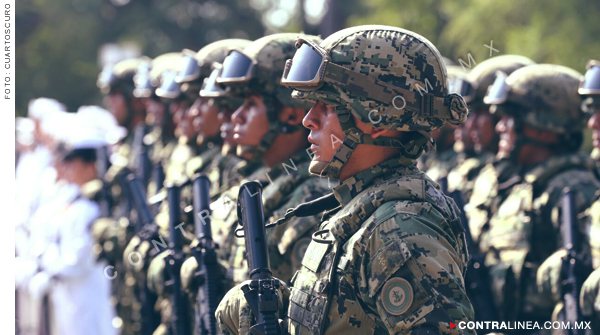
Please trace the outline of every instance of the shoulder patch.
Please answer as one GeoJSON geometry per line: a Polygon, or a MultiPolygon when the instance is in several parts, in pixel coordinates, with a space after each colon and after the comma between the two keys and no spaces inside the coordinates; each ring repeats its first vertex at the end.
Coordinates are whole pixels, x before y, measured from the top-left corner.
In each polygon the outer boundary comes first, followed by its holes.
{"type": "Polygon", "coordinates": [[[408,281],[402,278],[395,277],[388,280],[384,285],[382,289],[381,295],[383,306],[387,312],[393,315],[400,315],[406,312],[412,304],[413,300],[413,291],[412,287],[408,281]]]}

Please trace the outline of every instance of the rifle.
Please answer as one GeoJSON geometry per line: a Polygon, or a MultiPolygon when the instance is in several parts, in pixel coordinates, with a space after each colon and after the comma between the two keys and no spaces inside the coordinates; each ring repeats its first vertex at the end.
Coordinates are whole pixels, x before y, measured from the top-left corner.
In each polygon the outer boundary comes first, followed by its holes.
{"type": "MultiPolygon", "coordinates": [[[[154,224],[154,219],[151,213],[145,197],[142,182],[132,173],[127,177],[132,201],[135,205],[137,213],[136,230],[137,235],[144,239],[148,239],[152,237],[151,229],[157,229],[154,224]]],[[[140,316],[140,335],[151,335],[158,326],[158,315],[154,310],[154,306],[158,297],[152,292],[148,288],[146,284],[146,278],[144,275],[143,278],[138,278],[138,285],[137,293],[138,299],[141,305],[140,316]]],[[[148,262],[145,262],[143,274],[147,274],[148,262]]]]}
{"type": "Polygon", "coordinates": [[[582,316],[579,304],[580,291],[582,283],[591,271],[585,273],[587,269],[582,260],[577,222],[576,192],[567,188],[564,191],[562,201],[562,220],[561,229],[563,245],[567,252],[567,259],[563,262],[562,269],[562,287],[564,307],[563,312],[564,319],[569,322],[571,326],[566,332],[573,335],[586,333],[584,331],[575,329],[574,325],[579,321],[588,320],[582,316]]]}
{"type": "MultiPolygon", "coordinates": [[[[464,277],[466,290],[474,308],[477,321],[498,321],[498,316],[494,302],[494,296],[490,287],[489,271],[485,264],[485,255],[481,253],[478,247],[474,241],[471,234],[469,225],[464,209],[465,204],[463,195],[461,191],[455,190],[450,195],[460,210],[459,217],[462,225],[465,231],[465,238],[468,252],[470,257],[466,272],[464,277]]],[[[483,334],[490,332],[483,330],[483,334]]]]}
{"type": "Polygon", "coordinates": [[[165,258],[165,266],[169,279],[165,284],[165,288],[169,290],[172,310],[170,325],[174,335],[189,335],[190,333],[188,318],[187,299],[183,292],[181,282],[180,270],[183,263],[183,250],[182,252],[183,243],[181,233],[177,231],[177,227],[181,228],[180,224],[182,221],[181,217],[180,198],[180,187],[176,185],[170,185],[166,187],[167,189],[167,196],[169,211],[169,232],[170,236],[169,247],[169,253],[165,258]]]}
{"type": "Polygon", "coordinates": [[[219,301],[217,297],[219,282],[217,278],[218,272],[218,266],[216,250],[218,246],[212,239],[210,211],[210,181],[206,175],[200,174],[193,177],[193,204],[195,232],[199,241],[197,246],[191,250],[198,263],[198,270],[195,275],[195,279],[199,285],[199,289],[196,300],[197,306],[196,322],[198,335],[213,335],[217,334],[217,326],[215,314],[219,301]]]}
{"type": "Polygon", "coordinates": [[[249,305],[257,319],[257,324],[249,328],[252,335],[277,335],[281,334],[278,318],[278,289],[280,285],[279,281],[273,277],[270,268],[265,227],[265,221],[262,203],[262,188],[259,182],[252,181],[243,184],[239,191],[237,207],[238,222],[243,228],[248,262],[250,282],[241,288],[249,305]]]}
{"type": "Polygon", "coordinates": [[[105,176],[110,166],[110,162],[108,152],[108,146],[102,146],[96,150],[97,154],[96,165],[97,175],[102,183],[102,188],[100,194],[99,204],[100,210],[100,217],[106,218],[111,216],[111,212],[113,204],[109,186],[105,180],[105,176]]]}

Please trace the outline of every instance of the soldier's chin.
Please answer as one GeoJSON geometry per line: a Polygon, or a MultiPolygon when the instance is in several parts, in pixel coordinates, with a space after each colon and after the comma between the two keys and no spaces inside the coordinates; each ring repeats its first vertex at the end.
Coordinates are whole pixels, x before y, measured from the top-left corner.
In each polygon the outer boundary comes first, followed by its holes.
{"type": "Polygon", "coordinates": [[[326,169],[329,165],[330,164],[329,162],[315,161],[311,161],[310,165],[309,166],[309,172],[314,175],[321,176],[326,169]]]}
{"type": "Polygon", "coordinates": [[[245,145],[237,145],[236,150],[236,155],[245,159],[246,160],[253,160],[256,155],[257,151],[257,147],[253,146],[245,145]]]}

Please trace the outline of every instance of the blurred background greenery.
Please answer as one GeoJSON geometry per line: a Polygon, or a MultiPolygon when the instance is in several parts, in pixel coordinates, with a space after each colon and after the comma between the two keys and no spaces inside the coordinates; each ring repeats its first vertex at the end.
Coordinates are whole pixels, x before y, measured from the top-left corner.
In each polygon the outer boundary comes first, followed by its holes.
{"type": "Polygon", "coordinates": [[[197,50],[207,43],[224,38],[237,37],[255,39],[269,33],[302,31],[325,36],[344,27],[362,24],[384,24],[402,27],[419,33],[434,43],[443,55],[457,62],[460,58],[467,64],[469,53],[476,63],[489,57],[490,49],[484,46],[493,42],[493,55],[508,54],[519,54],[527,56],[538,62],[562,64],[584,73],[587,59],[600,58],[600,1],[596,0],[507,0],[503,1],[479,0],[207,0],[18,0],[16,8],[16,109],[18,115],[26,115],[28,100],[42,96],[54,98],[66,104],[71,111],[81,105],[101,104],[101,97],[95,83],[103,61],[102,47],[114,42],[134,54],[139,53],[151,57],[185,48],[197,50]]]}

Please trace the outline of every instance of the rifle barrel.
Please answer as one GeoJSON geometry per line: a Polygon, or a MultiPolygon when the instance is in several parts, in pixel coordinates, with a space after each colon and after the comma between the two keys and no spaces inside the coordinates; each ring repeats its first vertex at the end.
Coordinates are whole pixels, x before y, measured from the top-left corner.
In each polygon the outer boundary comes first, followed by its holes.
{"type": "Polygon", "coordinates": [[[264,222],[264,212],[262,204],[262,187],[259,182],[253,181],[245,183],[240,189],[238,200],[238,221],[244,228],[246,246],[246,250],[248,255],[248,265],[251,279],[257,279],[266,278],[265,275],[271,276],[265,227],[264,222]]]}

